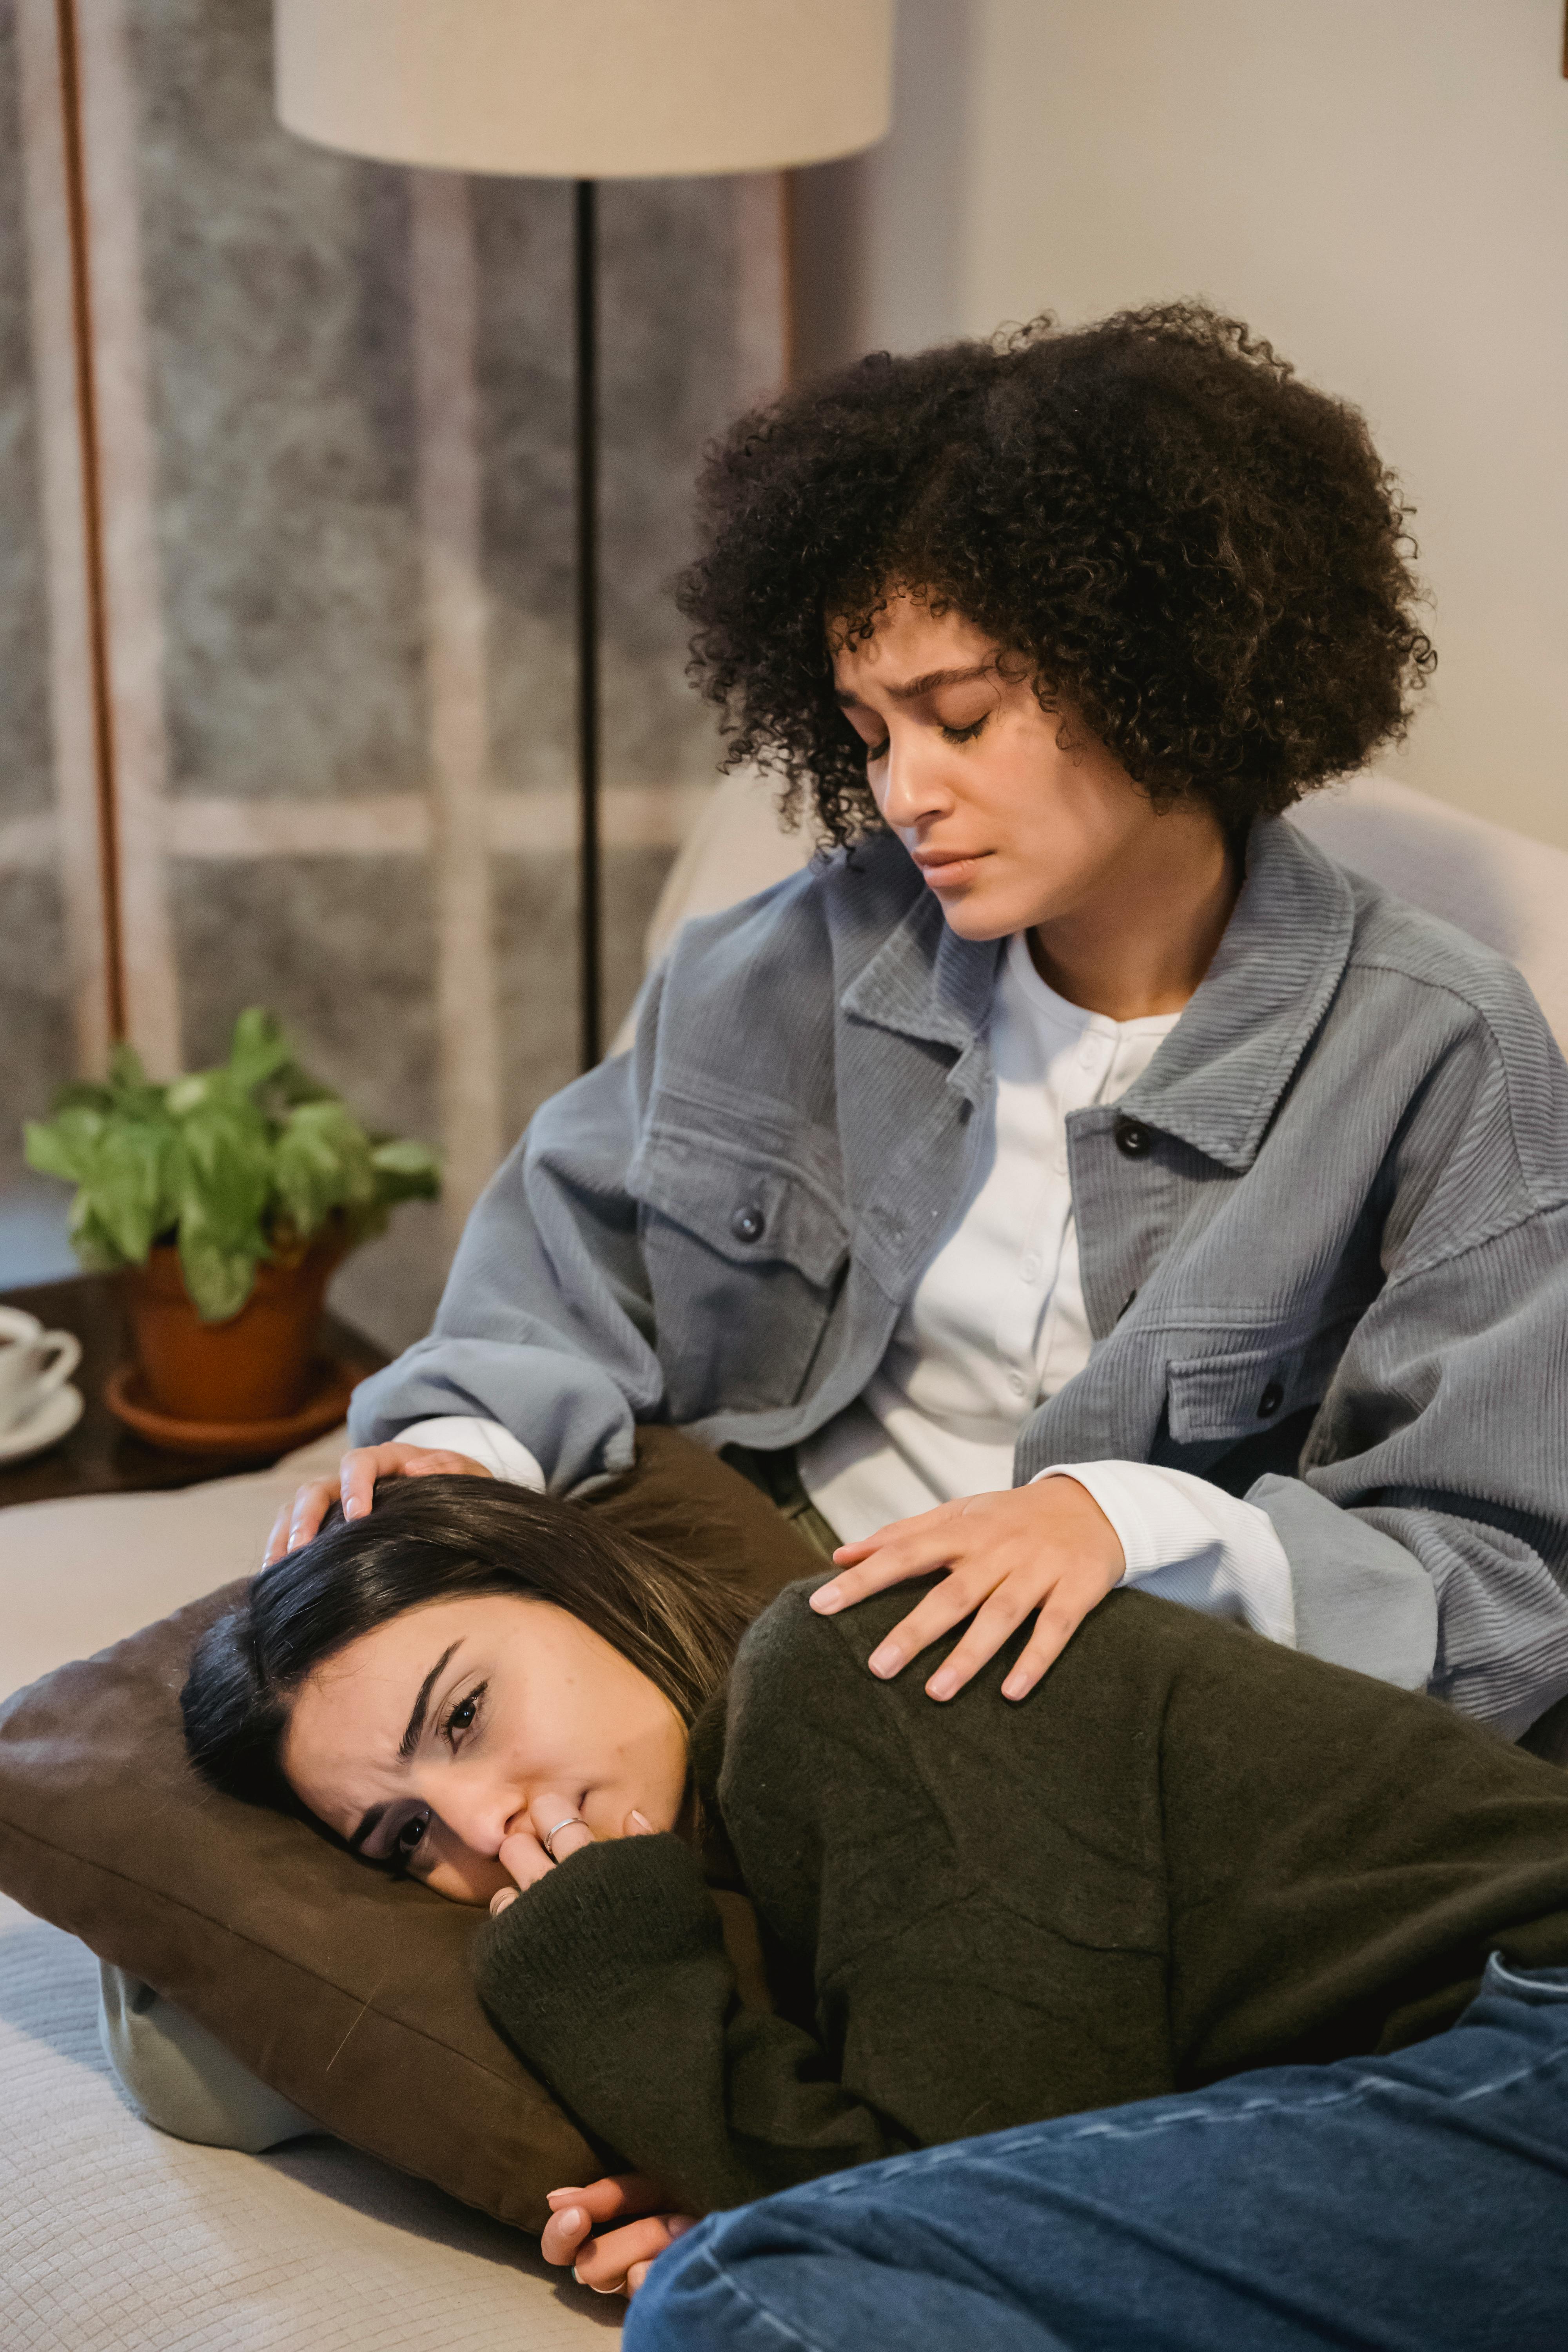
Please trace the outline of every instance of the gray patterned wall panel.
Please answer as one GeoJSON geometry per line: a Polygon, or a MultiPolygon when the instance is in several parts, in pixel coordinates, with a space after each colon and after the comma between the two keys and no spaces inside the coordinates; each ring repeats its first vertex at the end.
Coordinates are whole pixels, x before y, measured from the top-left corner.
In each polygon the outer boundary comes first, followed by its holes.
{"type": "Polygon", "coordinates": [[[252,0],[140,0],[132,12],[144,282],[157,466],[171,790],[298,796],[417,787],[426,767],[417,551],[413,520],[415,431],[408,344],[406,174],[309,146],[281,131],[271,112],[269,8],[252,0]]]}
{"type": "MultiPolygon", "coordinates": [[[[440,1140],[453,1055],[468,1051],[453,985],[452,804],[444,795],[435,547],[446,527],[428,484],[449,479],[455,435],[479,491],[471,578],[482,601],[480,761],[463,819],[484,843],[483,992],[495,1004],[490,1080],[497,1150],[576,1066],[571,192],[563,183],[491,178],[447,183],[446,248],[420,241],[437,180],[307,146],[272,119],[268,0],[105,0],[80,12],[91,136],[93,88],[128,83],[132,152],[126,186],[139,232],[142,394],[153,456],[147,536],[157,577],[110,591],[156,604],[163,746],[142,789],[166,806],[152,856],[172,984],[178,1051],[187,1067],[215,1056],[242,1006],[264,1001],[289,1021],[306,1055],[378,1123],[440,1140]],[[430,254],[453,251],[475,294],[468,390],[449,418],[429,406],[429,320],[452,291],[430,254]]],[[[756,385],[755,219],[743,183],[607,184],[601,194],[605,963],[608,1029],[618,1022],[640,977],[641,934],[692,801],[717,766],[712,723],[684,679],[684,633],[667,590],[687,551],[691,478],[703,445],[756,385]]],[[[28,361],[9,50],[0,37],[0,657],[8,749],[0,778],[0,816],[47,801],[47,668],[28,519],[37,506],[28,436],[28,361]]],[[[30,874],[21,927],[0,955],[0,989],[36,988],[21,1018],[0,1001],[0,1056],[32,1055],[20,1076],[0,1059],[8,1097],[69,1069],[58,998],[59,917],[30,874]]],[[[340,1301],[389,1342],[425,1327],[452,1242],[452,1217],[410,1215],[340,1277],[340,1301]]],[[[3,876],[8,910],[25,877],[3,876]]]]}

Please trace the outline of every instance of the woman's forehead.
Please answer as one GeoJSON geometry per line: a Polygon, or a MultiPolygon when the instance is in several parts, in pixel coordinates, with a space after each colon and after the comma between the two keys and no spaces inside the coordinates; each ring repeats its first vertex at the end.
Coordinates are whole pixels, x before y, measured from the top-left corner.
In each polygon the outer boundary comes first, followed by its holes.
{"type": "Polygon", "coordinates": [[[830,618],[827,626],[828,644],[836,676],[842,683],[847,676],[902,676],[952,664],[984,662],[992,651],[990,640],[973,622],[951,605],[934,604],[920,591],[894,590],[868,630],[853,629],[846,620],[830,618]]]}
{"type": "Polygon", "coordinates": [[[301,1685],[291,1707],[281,1756],[286,1776],[304,1792],[306,1781],[320,1791],[353,1781],[359,1789],[394,1778],[405,1759],[399,1754],[421,1690],[445,1666],[459,1667],[463,1654],[486,1630],[486,1602],[472,1596],[417,1605],[372,1630],[319,1665],[301,1685]]]}

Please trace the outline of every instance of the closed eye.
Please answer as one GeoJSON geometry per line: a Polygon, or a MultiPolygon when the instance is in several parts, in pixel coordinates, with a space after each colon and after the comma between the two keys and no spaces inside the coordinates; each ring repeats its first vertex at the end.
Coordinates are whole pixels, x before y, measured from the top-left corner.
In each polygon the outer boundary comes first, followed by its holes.
{"type": "Polygon", "coordinates": [[[960,729],[942,724],[940,730],[945,741],[956,745],[967,743],[976,739],[987,722],[992,713],[986,711],[969,725],[960,729]]]}

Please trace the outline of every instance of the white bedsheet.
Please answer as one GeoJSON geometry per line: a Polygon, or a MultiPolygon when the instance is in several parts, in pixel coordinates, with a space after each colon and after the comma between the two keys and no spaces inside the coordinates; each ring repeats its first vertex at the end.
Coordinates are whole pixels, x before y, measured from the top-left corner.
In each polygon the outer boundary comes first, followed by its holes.
{"type": "Polygon", "coordinates": [[[153,2130],[123,2101],[97,2042],[95,1962],[80,1944],[0,1896],[0,2080],[5,2085],[5,2132],[0,2137],[0,2341],[8,2352],[585,2352],[621,2315],[542,2264],[532,2241],[323,2136],[260,2158],[187,2145],[153,2130]]]}

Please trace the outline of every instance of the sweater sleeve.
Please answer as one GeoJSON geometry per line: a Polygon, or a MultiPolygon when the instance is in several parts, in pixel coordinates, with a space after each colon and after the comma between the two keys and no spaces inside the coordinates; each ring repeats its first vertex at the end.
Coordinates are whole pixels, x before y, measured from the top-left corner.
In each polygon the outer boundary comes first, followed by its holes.
{"type": "Polygon", "coordinates": [[[813,2036],[783,2018],[742,2006],[716,1907],[694,1854],[674,1836],[621,1840],[585,1848],[521,1895],[481,1937],[477,1962],[480,1996],[510,2042],[589,2128],[695,2212],[733,2206],[801,2180],[910,2148],[915,2138],[836,2078],[827,2054],[813,2036]]]}

